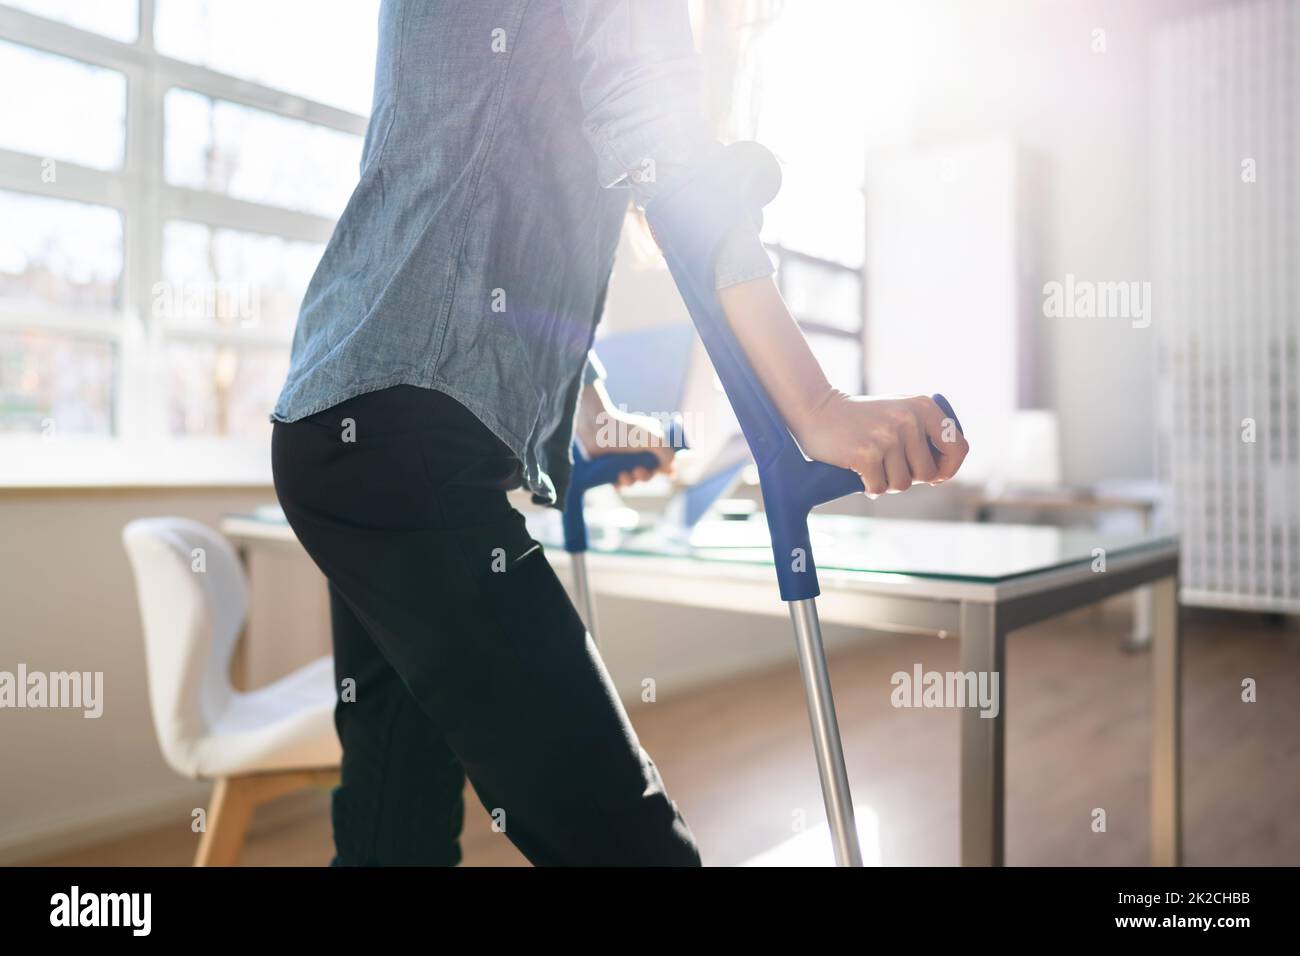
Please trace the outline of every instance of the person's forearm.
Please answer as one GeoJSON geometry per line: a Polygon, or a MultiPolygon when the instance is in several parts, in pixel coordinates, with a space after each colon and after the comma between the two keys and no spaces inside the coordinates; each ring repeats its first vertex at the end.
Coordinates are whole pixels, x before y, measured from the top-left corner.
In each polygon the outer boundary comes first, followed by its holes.
{"type": "Polygon", "coordinates": [[[728,323],[754,371],[796,438],[800,439],[817,412],[835,392],[825,376],[807,341],[785,304],[773,280],[767,277],[724,287],[716,292],[728,323]]]}
{"type": "Polygon", "coordinates": [[[750,364],[804,453],[810,458],[855,471],[870,495],[904,491],[917,482],[936,484],[956,474],[969,449],[963,436],[930,396],[874,397],[848,395],[830,384],[770,277],[723,287],[716,292],[727,320],[750,364]]]}

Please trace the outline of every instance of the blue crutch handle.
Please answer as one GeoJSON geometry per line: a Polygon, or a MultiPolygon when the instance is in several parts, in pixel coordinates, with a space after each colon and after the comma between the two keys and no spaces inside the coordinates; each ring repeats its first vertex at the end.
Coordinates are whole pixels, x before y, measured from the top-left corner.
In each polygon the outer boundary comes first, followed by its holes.
{"type": "MultiPolygon", "coordinates": [[[[864,489],[855,472],[804,457],[785,422],[760,383],[728,325],[715,292],[714,262],[723,237],[736,225],[761,219],[761,210],[779,191],[782,173],[774,155],[757,143],[736,143],[717,153],[690,180],[651,201],[645,214],[739,423],[758,468],[781,597],[787,602],[817,597],[819,589],[809,538],[807,516],[813,507],[864,489]]],[[[946,399],[939,406],[956,422],[946,399]]]]}
{"type": "MultiPolygon", "coordinates": [[[[659,466],[659,459],[652,451],[620,452],[586,458],[576,441],[573,447],[574,462],[562,516],[562,522],[565,550],[570,553],[586,552],[588,545],[587,530],[583,510],[583,499],[586,491],[598,486],[615,482],[621,474],[642,467],[653,470],[659,466]]],[[[685,447],[680,421],[675,419],[668,422],[665,431],[665,444],[678,450],[685,447]]]]}
{"type": "Polygon", "coordinates": [[[945,397],[941,394],[937,393],[931,396],[932,399],[944,414],[946,418],[951,420],[959,433],[964,434],[964,430],[951,405],[945,397]]]}
{"type": "MultiPolygon", "coordinates": [[[[811,487],[807,498],[811,503],[809,507],[829,502],[848,495],[864,491],[861,478],[851,470],[816,461],[806,462],[805,470],[811,487]]],[[[932,399],[947,418],[952,420],[958,432],[962,432],[962,427],[946,398],[941,394],[933,394],[932,399]]],[[[937,454],[938,450],[931,441],[930,448],[937,454]]]]}

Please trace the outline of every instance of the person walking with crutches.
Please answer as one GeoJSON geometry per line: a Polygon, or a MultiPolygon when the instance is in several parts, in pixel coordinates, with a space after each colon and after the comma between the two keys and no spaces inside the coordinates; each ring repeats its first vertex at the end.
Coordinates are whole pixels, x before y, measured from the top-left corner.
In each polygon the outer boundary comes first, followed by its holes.
{"type": "MultiPolygon", "coordinates": [[[[650,756],[641,747],[580,618],[506,492],[524,486],[539,505],[563,503],[570,480],[572,437],[595,456],[638,450],[598,445],[598,433],[640,436],[661,471],[671,467],[673,448],[655,439],[654,424],[601,430],[603,417],[623,414],[609,405],[589,352],[628,197],[648,206],[718,165],[721,147],[709,137],[700,109],[700,76],[684,0],[644,3],[639,0],[385,0],[380,10],[375,93],[358,182],[301,305],[287,380],[273,413],[272,461],[278,497],[297,536],[328,579],[344,764],[332,804],[336,865],[457,864],[466,777],[502,832],[535,864],[698,865],[699,849],[650,756]]],[[[876,399],[846,395],[830,387],[777,292],[753,221],[738,219],[720,240],[708,268],[716,303],[791,434],[808,457],[853,470],[871,495],[948,479],[966,455],[963,439],[939,444],[945,414],[930,398],[876,399]]],[[[619,480],[644,480],[654,473],[643,463],[619,480]]]]}

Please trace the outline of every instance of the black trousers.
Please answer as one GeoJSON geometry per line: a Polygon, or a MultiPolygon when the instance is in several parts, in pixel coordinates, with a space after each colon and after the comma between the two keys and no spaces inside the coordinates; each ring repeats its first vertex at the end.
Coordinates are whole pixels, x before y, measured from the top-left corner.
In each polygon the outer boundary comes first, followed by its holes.
{"type": "Polygon", "coordinates": [[[274,425],[272,452],[276,491],[292,529],[329,581],[336,677],[341,694],[334,717],[343,750],[341,783],[331,796],[336,865],[453,865],[459,863],[464,781],[467,776],[498,830],[537,865],[700,865],[696,845],[650,758],[641,747],[581,620],[506,491],[520,484],[520,465],[509,449],[459,403],[437,391],[400,386],[359,396],[295,423],[274,425]]]}

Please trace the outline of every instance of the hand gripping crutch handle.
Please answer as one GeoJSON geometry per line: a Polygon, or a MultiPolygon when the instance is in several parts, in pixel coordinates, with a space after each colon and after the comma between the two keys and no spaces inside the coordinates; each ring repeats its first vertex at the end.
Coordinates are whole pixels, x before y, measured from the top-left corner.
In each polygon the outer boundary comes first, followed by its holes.
{"type": "MultiPolygon", "coordinates": [[[[590,458],[586,458],[576,441],[573,447],[574,462],[562,516],[564,549],[571,554],[583,553],[588,549],[588,536],[583,510],[583,501],[586,491],[599,486],[615,482],[620,475],[640,467],[653,470],[659,466],[659,460],[655,453],[647,450],[609,453],[590,458]]],[[[675,417],[665,425],[664,445],[679,450],[686,447],[680,421],[675,417]]]]}
{"type": "MultiPolygon", "coordinates": [[[[588,632],[597,640],[596,607],[585,558],[588,547],[588,536],[584,513],[584,497],[587,490],[605,484],[613,483],[623,473],[642,467],[653,470],[659,466],[659,458],[651,451],[618,452],[587,458],[576,441],[573,446],[574,463],[562,515],[564,546],[570,557],[575,597],[588,632]]],[[[677,449],[685,447],[680,420],[672,418],[665,428],[664,444],[677,449]]]]}

